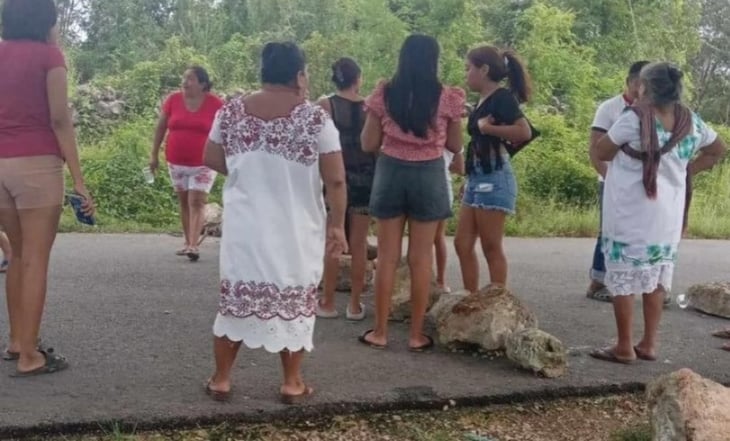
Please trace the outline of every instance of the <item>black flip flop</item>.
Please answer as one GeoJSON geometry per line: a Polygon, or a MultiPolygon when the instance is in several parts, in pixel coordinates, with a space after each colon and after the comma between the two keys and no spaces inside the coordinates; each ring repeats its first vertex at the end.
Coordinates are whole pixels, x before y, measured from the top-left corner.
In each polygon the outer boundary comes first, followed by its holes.
{"type": "Polygon", "coordinates": [[[420,346],[416,347],[409,347],[409,351],[412,352],[419,353],[424,352],[433,348],[435,345],[434,339],[430,336],[424,334],[424,337],[426,337],[428,341],[428,342],[420,346]]]}
{"type": "Polygon", "coordinates": [[[374,343],[371,342],[366,339],[366,336],[374,332],[373,328],[369,330],[365,331],[362,335],[358,337],[358,341],[361,343],[374,349],[382,350],[386,348],[386,345],[382,345],[374,343]]]}
{"type": "Polygon", "coordinates": [[[200,259],[200,255],[199,251],[192,251],[192,250],[187,252],[187,256],[191,262],[196,262],[200,259]]]}
{"type": "Polygon", "coordinates": [[[639,359],[646,361],[655,361],[657,360],[656,356],[652,356],[648,354],[639,348],[635,346],[634,351],[639,359]]]}
{"type": "Polygon", "coordinates": [[[624,359],[618,358],[611,348],[602,348],[593,350],[589,355],[593,358],[603,361],[621,364],[629,365],[634,363],[636,361],[633,359],[624,359]]]}
{"type": "Polygon", "coordinates": [[[10,377],[21,378],[37,376],[46,374],[50,374],[62,371],[68,368],[69,365],[65,358],[59,355],[53,353],[53,348],[47,348],[49,349],[39,351],[45,358],[45,364],[38,368],[25,372],[17,371],[10,374],[10,377]]]}

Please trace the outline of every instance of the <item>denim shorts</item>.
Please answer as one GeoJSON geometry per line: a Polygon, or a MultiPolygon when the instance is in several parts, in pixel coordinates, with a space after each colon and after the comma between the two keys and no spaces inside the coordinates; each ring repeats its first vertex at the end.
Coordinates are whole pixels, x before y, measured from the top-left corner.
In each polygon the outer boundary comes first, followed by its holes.
{"type": "Polygon", "coordinates": [[[448,187],[445,177],[445,165],[443,157],[427,161],[407,161],[394,158],[381,153],[378,159],[369,207],[371,216],[377,219],[390,219],[403,216],[422,222],[432,222],[448,219],[452,214],[449,199],[448,187]]]}
{"type": "Polygon", "coordinates": [[[504,158],[502,168],[498,169],[494,168],[490,173],[484,173],[481,165],[475,165],[473,172],[468,175],[462,203],[467,206],[480,209],[500,211],[510,214],[514,214],[516,207],[517,185],[515,177],[510,163],[508,159],[504,158]]]}

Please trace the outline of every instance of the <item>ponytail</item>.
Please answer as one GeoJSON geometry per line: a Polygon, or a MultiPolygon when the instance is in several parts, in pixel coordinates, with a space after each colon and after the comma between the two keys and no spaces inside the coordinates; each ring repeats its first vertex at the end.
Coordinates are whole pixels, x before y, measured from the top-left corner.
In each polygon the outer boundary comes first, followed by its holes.
{"type": "Polygon", "coordinates": [[[531,81],[530,76],[521,60],[516,53],[510,50],[506,50],[502,54],[507,72],[506,76],[509,84],[509,88],[516,97],[520,103],[526,103],[530,98],[532,91],[531,81]]]}

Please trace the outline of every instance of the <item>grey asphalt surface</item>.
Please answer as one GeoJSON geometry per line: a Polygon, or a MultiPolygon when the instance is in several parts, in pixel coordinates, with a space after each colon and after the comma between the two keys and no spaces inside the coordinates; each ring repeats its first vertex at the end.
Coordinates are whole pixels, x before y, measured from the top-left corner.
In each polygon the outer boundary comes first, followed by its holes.
{"type": "MultiPolygon", "coordinates": [[[[244,349],[239,356],[232,402],[224,404],[213,402],[203,393],[202,384],[212,371],[211,328],[217,305],[217,240],[207,240],[202,249],[202,260],[195,265],[173,255],[181,240],[170,236],[140,235],[60,235],[53,256],[46,313],[42,334],[45,342],[67,357],[73,366],[64,373],[29,379],[11,379],[14,363],[0,363],[0,438],[44,427],[66,430],[98,428],[101,421],[126,421],[145,427],[161,423],[173,425],[233,418],[252,420],[360,409],[435,405],[453,398],[459,403],[503,402],[515,399],[636,387],[660,375],[686,366],[718,382],[730,383],[730,354],[719,350],[721,342],[709,336],[714,329],[730,325],[729,321],[674,307],[667,312],[662,323],[660,361],[623,366],[592,360],[586,355],[590,348],[611,343],[615,331],[611,305],[584,298],[594,241],[583,239],[508,239],[506,246],[511,266],[512,289],[537,312],[541,328],[561,339],[573,352],[567,377],[549,381],[518,370],[504,360],[492,360],[438,350],[424,355],[407,352],[406,324],[393,324],[390,348],[379,352],[357,344],[356,337],[371,326],[371,316],[364,323],[352,324],[342,320],[318,321],[315,333],[316,350],[305,361],[305,379],[318,390],[305,409],[287,409],[278,403],[279,356],[244,349]]],[[[685,241],[675,277],[675,295],[695,283],[730,279],[730,241],[685,241]]],[[[459,277],[457,259],[452,255],[449,261],[449,283],[457,288],[459,277]]],[[[0,328],[8,326],[4,308],[0,315],[0,328]]],[[[640,335],[640,309],[636,309],[636,331],[640,335]]],[[[343,310],[347,296],[338,296],[343,310]]],[[[374,298],[366,297],[370,309],[374,298]]]]}

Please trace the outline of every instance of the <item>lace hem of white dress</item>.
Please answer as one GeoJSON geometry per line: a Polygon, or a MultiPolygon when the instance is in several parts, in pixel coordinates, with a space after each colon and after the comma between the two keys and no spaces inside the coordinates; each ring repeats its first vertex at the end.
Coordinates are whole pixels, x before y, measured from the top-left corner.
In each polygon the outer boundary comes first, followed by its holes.
{"type": "Polygon", "coordinates": [[[255,316],[240,318],[218,313],[213,326],[213,332],[216,337],[225,337],[234,342],[241,342],[250,349],[264,348],[267,352],[276,353],[286,350],[293,352],[305,351],[310,352],[314,349],[313,344],[313,333],[315,321],[315,317],[301,317],[289,321],[276,317],[269,320],[263,320],[255,316]]]}
{"type": "Polygon", "coordinates": [[[670,292],[673,278],[674,264],[668,264],[646,267],[626,269],[614,269],[609,267],[605,276],[605,284],[609,291],[614,296],[623,296],[635,294],[644,294],[653,293],[660,285],[666,290],[670,292]]]}

